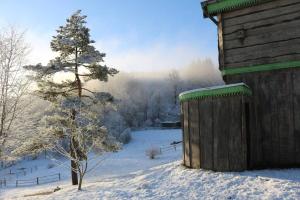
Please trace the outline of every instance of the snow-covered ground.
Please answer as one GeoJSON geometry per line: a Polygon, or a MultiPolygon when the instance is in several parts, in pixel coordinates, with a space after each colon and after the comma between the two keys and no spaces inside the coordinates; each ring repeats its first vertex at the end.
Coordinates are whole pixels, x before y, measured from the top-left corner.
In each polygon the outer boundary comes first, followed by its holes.
{"type": "Polygon", "coordinates": [[[152,160],[148,159],[145,155],[145,150],[150,147],[168,146],[173,141],[181,140],[181,130],[149,130],[134,132],[132,142],[124,147],[121,151],[109,155],[94,172],[92,172],[87,176],[83,186],[83,191],[77,191],[76,187],[70,185],[69,174],[69,170],[65,169],[60,166],[49,169],[47,167],[49,161],[43,160],[38,160],[30,162],[21,162],[16,168],[38,165],[38,170],[27,175],[28,178],[57,172],[61,172],[63,180],[58,182],[36,186],[17,188],[10,187],[5,189],[0,189],[0,199],[300,199],[300,169],[278,170],[267,170],[251,171],[236,173],[217,173],[212,171],[187,169],[181,165],[181,149],[165,152],[156,159],[152,160]],[[62,189],[52,194],[53,189],[58,186],[62,189]],[[31,194],[46,193],[42,195],[23,197],[31,194]]]}

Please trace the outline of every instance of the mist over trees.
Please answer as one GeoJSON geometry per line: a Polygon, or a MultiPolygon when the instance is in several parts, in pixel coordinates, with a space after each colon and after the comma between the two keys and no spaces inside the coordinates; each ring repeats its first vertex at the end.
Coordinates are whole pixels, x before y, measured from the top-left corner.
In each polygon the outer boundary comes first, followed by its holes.
{"type": "Polygon", "coordinates": [[[118,112],[129,127],[140,127],[159,126],[162,121],[179,121],[179,109],[180,105],[178,99],[179,92],[180,93],[187,90],[224,84],[219,70],[214,65],[210,59],[199,60],[194,61],[189,65],[176,70],[172,69],[168,71],[162,71],[159,75],[151,73],[127,73],[121,72],[109,82],[104,84],[98,84],[94,82],[89,86],[97,90],[110,92],[118,101],[118,112]]]}
{"type": "MultiPolygon", "coordinates": [[[[223,84],[223,80],[219,71],[210,59],[199,59],[192,62],[188,65],[178,69],[172,69],[165,71],[137,73],[133,72],[131,73],[121,72],[110,79],[109,83],[91,80],[85,83],[87,89],[96,92],[109,92],[114,98],[114,103],[99,106],[95,109],[100,125],[106,127],[108,132],[116,138],[119,142],[125,143],[129,141],[130,136],[128,128],[158,127],[162,121],[179,121],[179,116],[180,104],[178,100],[178,95],[182,92],[187,90],[223,84]]],[[[30,96],[27,89],[28,85],[24,72],[21,68],[21,65],[25,60],[27,48],[23,39],[24,35],[16,30],[4,32],[14,40],[18,39],[16,51],[20,48],[21,55],[12,66],[17,70],[13,71],[18,79],[8,79],[15,82],[14,87],[3,83],[1,84],[3,92],[7,87],[7,97],[2,94],[1,107],[1,116],[4,116],[6,120],[2,127],[9,127],[9,132],[7,128],[4,138],[4,131],[1,137],[3,142],[5,137],[6,145],[1,145],[2,152],[5,148],[6,154],[3,154],[6,160],[15,159],[19,156],[39,153],[27,148],[29,143],[24,143],[27,139],[35,137],[39,131],[41,120],[47,114],[50,103],[35,96],[30,96]],[[3,105],[7,103],[5,107],[8,111],[12,111],[15,107],[17,112],[4,112],[3,105]]],[[[4,78],[5,63],[3,59],[1,73],[4,78]]],[[[1,59],[5,58],[6,49],[3,49],[1,59]]],[[[10,38],[2,34],[1,40],[10,38]]],[[[83,96],[88,94],[83,91],[83,96]]],[[[9,76],[14,75],[11,71],[9,76]]]]}

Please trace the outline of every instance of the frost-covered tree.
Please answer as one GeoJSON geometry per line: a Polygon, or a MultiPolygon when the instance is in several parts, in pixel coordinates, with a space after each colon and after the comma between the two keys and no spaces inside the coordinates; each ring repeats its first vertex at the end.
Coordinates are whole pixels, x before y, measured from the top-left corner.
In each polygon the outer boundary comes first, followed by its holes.
{"type": "MultiPolygon", "coordinates": [[[[35,75],[31,77],[37,82],[38,87],[37,94],[47,100],[56,103],[61,96],[67,98],[78,97],[77,101],[81,101],[82,98],[91,98],[96,94],[85,86],[85,82],[92,80],[108,81],[108,77],[119,73],[115,68],[110,68],[103,64],[105,55],[104,53],[100,53],[93,45],[94,41],[90,39],[90,30],[86,26],[86,15],[81,15],[80,9],[68,18],[65,25],[58,28],[56,37],[55,35],[51,43],[51,49],[59,54],[55,59],[51,60],[46,67],[41,64],[24,66],[26,67],[24,68],[35,72],[35,75]],[[65,79],[56,81],[54,76],[58,74],[65,79]]],[[[73,185],[78,184],[78,177],[76,171],[72,169],[72,181],[73,185]]],[[[74,107],[71,111],[72,114],[71,118],[75,121],[78,110],[74,107]]],[[[77,166],[73,159],[71,159],[71,168],[76,170],[77,166]]],[[[76,150],[72,149],[73,145],[70,145],[71,156],[75,157],[76,150]]],[[[71,137],[69,142],[74,144],[73,138],[71,137]]]]}
{"type": "Polygon", "coordinates": [[[169,73],[168,78],[168,80],[170,84],[172,91],[172,97],[174,105],[175,106],[177,105],[177,101],[179,92],[180,82],[180,78],[179,74],[177,70],[173,70],[169,73]]]}
{"type": "Polygon", "coordinates": [[[65,99],[61,102],[53,106],[48,110],[48,114],[44,116],[40,122],[40,125],[35,136],[26,141],[12,152],[17,155],[30,152],[35,153],[41,152],[43,150],[48,150],[56,152],[68,159],[73,161],[76,167],[71,166],[72,171],[78,172],[79,178],[78,190],[81,190],[83,179],[86,173],[93,169],[97,166],[98,162],[94,163],[92,166],[88,166],[91,159],[89,155],[92,151],[99,155],[105,152],[118,150],[120,146],[114,137],[107,131],[106,127],[102,126],[102,122],[98,119],[98,114],[90,103],[86,101],[84,103],[67,99],[65,99]],[[70,107],[76,107],[76,114],[75,119],[70,107]],[[70,146],[65,145],[66,141],[70,141],[70,146]],[[75,150],[72,152],[69,150],[71,149],[75,150]]]}
{"type": "Polygon", "coordinates": [[[19,157],[29,155],[36,155],[36,152],[29,148],[24,148],[29,142],[31,143],[38,138],[38,129],[40,122],[41,118],[47,113],[47,109],[49,106],[49,102],[40,99],[33,96],[27,96],[22,102],[21,106],[25,107],[21,114],[17,119],[12,126],[13,131],[8,135],[5,147],[5,157],[7,161],[13,160],[17,160],[19,157]]]}
{"type": "Polygon", "coordinates": [[[151,100],[152,116],[152,118],[153,120],[160,119],[162,114],[162,100],[160,91],[159,91],[155,94],[154,94],[151,100]]]}
{"type": "Polygon", "coordinates": [[[25,63],[26,56],[28,52],[28,46],[24,40],[24,34],[13,27],[2,29],[0,33],[0,159],[3,158],[5,150],[5,144],[10,133],[13,125],[17,118],[22,112],[25,105],[21,106],[24,96],[26,96],[29,83],[24,75],[24,71],[22,67],[25,63]]]}
{"type": "Polygon", "coordinates": [[[124,119],[121,115],[118,109],[118,106],[115,101],[114,103],[107,104],[102,106],[93,106],[93,110],[97,113],[97,117],[104,125],[112,136],[113,136],[120,142],[124,144],[129,142],[126,138],[124,141],[124,137],[130,137],[130,133],[129,131],[128,135],[124,135],[125,131],[128,127],[124,119]]]}
{"type": "Polygon", "coordinates": [[[178,99],[178,95],[182,92],[188,90],[224,84],[220,71],[214,65],[210,59],[199,59],[179,69],[161,72],[159,77],[157,73],[142,73],[144,74],[134,72],[128,73],[122,72],[105,84],[97,85],[97,89],[111,92],[116,99],[118,99],[118,111],[129,127],[139,127],[147,125],[153,125],[157,126],[164,121],[180,121],[180,108],[178,99]],[[152,123],[148,123],[150,119],[152,123]]]}

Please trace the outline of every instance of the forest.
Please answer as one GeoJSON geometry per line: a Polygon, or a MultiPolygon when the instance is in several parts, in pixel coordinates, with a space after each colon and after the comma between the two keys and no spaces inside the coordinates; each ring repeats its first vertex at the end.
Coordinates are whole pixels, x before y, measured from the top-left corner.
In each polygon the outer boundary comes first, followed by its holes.
{"type": "Polygon", "coordinates": [[[198,60],[191,61],[189,65],[167,71],[158,70],[154,73],[120,72],[116,69],[106,66],[105,61],[106,54],[96,50],[93,45],[94,41],[90,37],[89,30],[86,26],[86,16],[77,11],[66,21],[66,25],[59,27],[50,44],[51,49],[59,55],[44,66],[39,63],[35,65],[29,64],[26,57],[30,52],[30,45],[26,40],[26,32],[13,27],[7,27],[0,33],[0,61],[1,65],[0,72],[0,108],[1,166],[4,167],[25,156],[37,156],[42,152],[53,151],[71,160],[72,182],[78,184],[77,175],[78,171],[80,179],[79,189],[81,189],[81,183],[87,169],[87,158],[90,152],[95,151],[103,152],[119,150],[121,144],[127,144],[131,138],[130,134],[131,130],[139,130],[147,128],[160,128],[163,122],[180,122],[180,104],[178,98],[179,93],[186,90],[214,85],[223,83],[219,72],[210,59],[198,60]],[[82,164],[82,160],[86,161],[86,164],[82,164]]]}

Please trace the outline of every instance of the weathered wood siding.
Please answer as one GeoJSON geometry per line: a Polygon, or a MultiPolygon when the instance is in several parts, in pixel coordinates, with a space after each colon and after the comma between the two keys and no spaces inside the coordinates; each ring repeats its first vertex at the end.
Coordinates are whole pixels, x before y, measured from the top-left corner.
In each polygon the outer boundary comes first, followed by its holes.
{"type": "Polygon", "coordinates": [[[221,14],[218,17],[220,22],[218,27],[219,33],[219,54],[220,68],[231,68],[248,66],[296,60],[300,60],[300,0],[274,0],[274,1],[243,9],[221,14]]]}
{"type": "Polygon", "coordinates": [[[200,147],[199,149],[200,143],[199,116],[198,101],[196,100],[191,100],[189,103],[189,127],[190,145],[191,163],[191,167],[194,168],[200,168],[200,147]]]}
{"type": "Polygon", "coordinates": [[[250,105],[250,137],[249,141],[250,147],[250,168],[257,168],[284,167],[300,166],[300,92],[300,69],[288,69],[284,70],[254,73],[226,76],[226,83],[237,83],[242,81],[251,87],[253,92],[252,97],[252,101],[250,105]]]}
{"type": "Polygon", "coordinates": [[[244,97],[240,96],[231,97],[209,98],[201,100],[192,100],[183,103],[183,116],[184,122],[183,127],[184,143],[184,164],[189,167],[196,168],[201,168],[219,171],[239,171],[247,169],[247,137],[245,125],[246,124],[245,109],[245,102],[244,97]]]}
{"type": "MultiPolygon", "coordinates": [[[[223,78],[227,84],[243,82],[251,88],[253,93],[251,101],[249,105],[249,135],[247,136],[248,150],[248,162],[250,168],[259,168],[282,167],[300,166],[300,69],[290,69],[250,73],[235,75],[228,75],[223,78]]],[[[300,0],[274,0],[274,1],[247,8],[225,13],[219,15],[219,38],[220,69],[238,68],[264,64],[277,63],[288,61],[300,61],[300,0]]]]}
{"type": "Polygon", "coordinates": [[[183,140],[184,158],[184,165],[190,167],[191,167],[190,156],[190,138],[188,132],[189,134],[189,113],[188,102],[184,102],[182,106],[183,108],[183,140]]]}
{"type": "Polygon", "coordinates": [[[213,126],[213,105],[212,100],[209,98],[198,102],[199,106],[199,127],[201,127],[200,132],[200,146],[202,149],[201,153],[200,151],[200,156],[201,168],[206,169],[213,169],[214,164],[213,155],[214,146],[213,145],[214,141],[213,126]]]}

